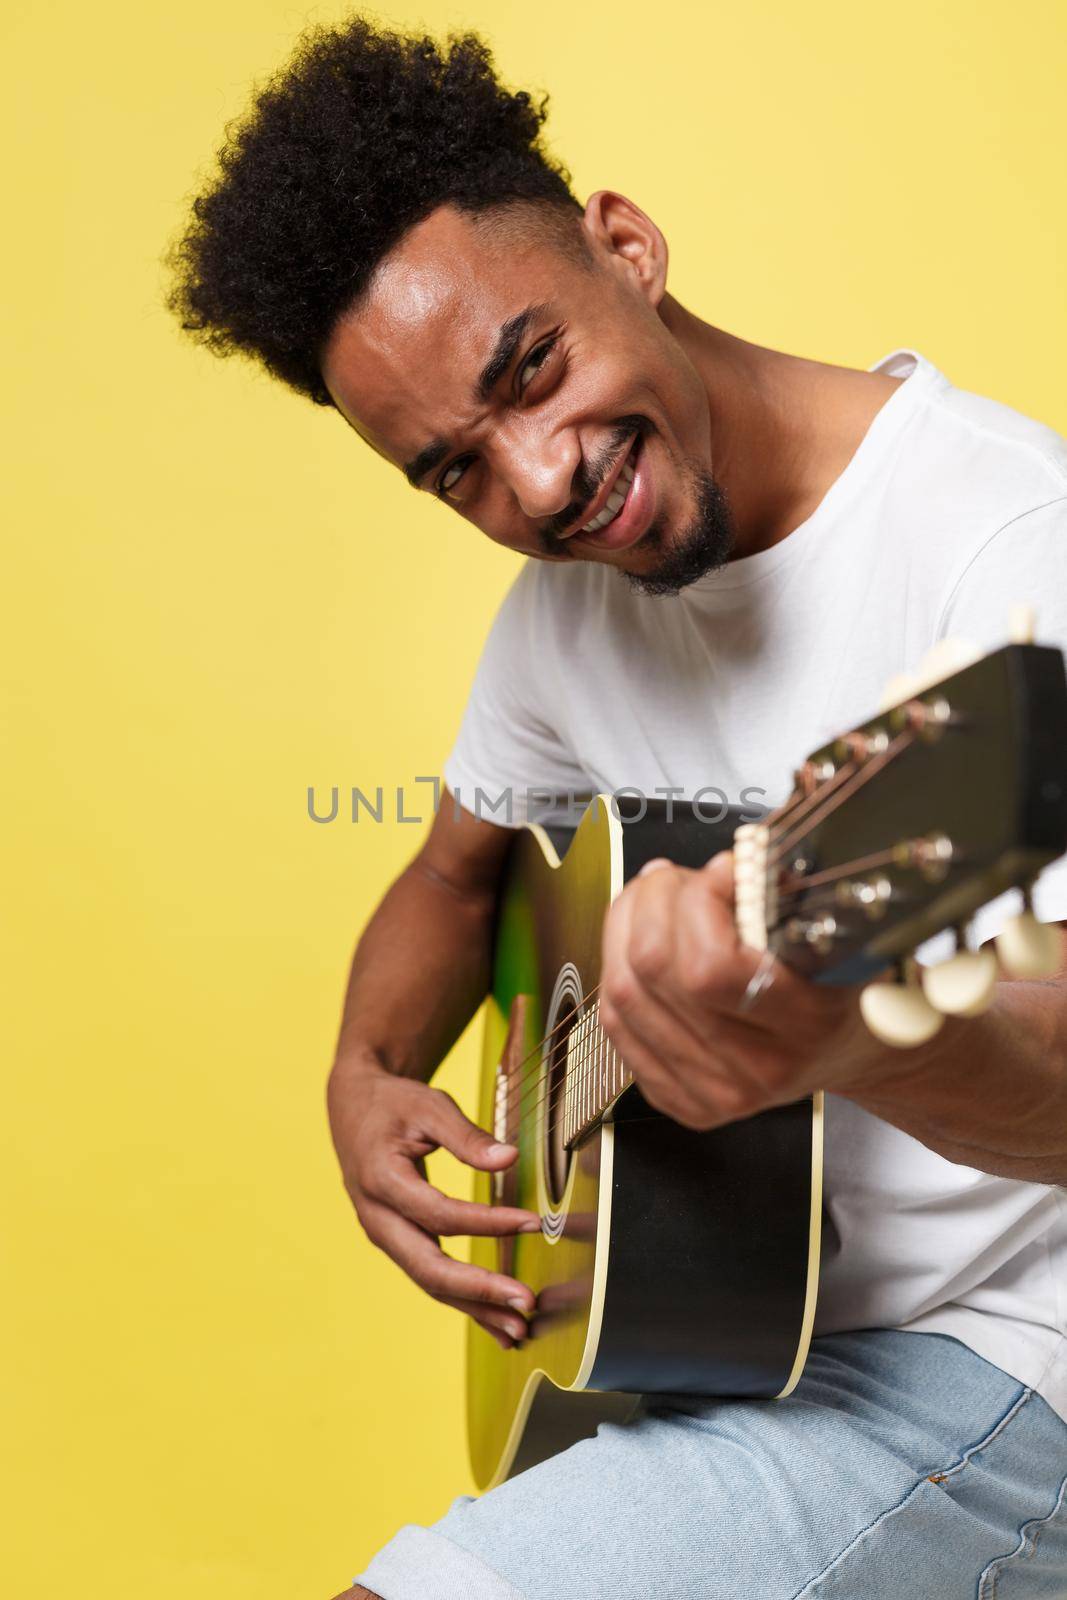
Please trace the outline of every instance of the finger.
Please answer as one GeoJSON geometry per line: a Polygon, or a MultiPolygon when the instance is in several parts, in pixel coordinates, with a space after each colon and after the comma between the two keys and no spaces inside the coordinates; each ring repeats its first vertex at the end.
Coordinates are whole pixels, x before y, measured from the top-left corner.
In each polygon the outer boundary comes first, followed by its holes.
{"type": "Polygon", "coordinates": [[[525,1319],[514,1312],[502,1310],[459,1297],[443,1297],[442,1302],[470,1316],[497,1339],[504,1348],[510,1348],[524,1341],[528,1334],[528,1327],[525,1319]]]}
{"type": "Polygon", "coordinates": [[[759,954],[740,945],[732,913],[717,886],[704,873],[690,872],[679,880],[673,903],[664,911],[670,922],[670,946],[663,937],[659,950],[643,956],[637,933],[633,942],[632,964],[642,984],[701,1037],[707,1037],[707,1011],[736,1010],[746,986],[759,961],[759,954]]]}
{"type": "Polygon", "coordinates": [[[676,1122],[685,1123],[686,1128],[712,1128],[746,1114],[750,1094],[742,1088],[742,1083],[705,1058],[687,1070],[673,1070],[624,1023],[616,1029],[616,1048],[648,1103],[676,1122]]]}
{"type": "Polygon", "coordinates": [[[517,1157],[517,1149],[514,1145],[500,1142],[465,1116],[453,1099],[444,1091],[432,1090],[420,1108],[424,1128],[436,1142],[466,1164],[482,1170],[499,1170],[511,1164],[517,1157]]]}
{"type": "Polygon", "coordinates": [[[732,851],[722,851],[711,857],[703,869],[703,876],[713,884],[716,890],[729,903],[733,903],[734,893],[734,857],[732,851]]]}
{"type": "Polygon", "coordinates": [[[734,1092],[728,1082],[715,1075],[714,1087],[722,1093],[711,1096],[708,1090],[712,1075],[705,1062],[701,1076],[701,1092],[699,1096],[692,1090],[685,1074],[668,1069],[659,1055],[648,1047],[624,1022],[612,1031],[613,1040],[626,1067],[632,1074],[643,1095],[655,1109],[674,1120],[694,1128],[707,1128],[732,1119],[724,1103],[734,1092]]]}
{"type": "MultiPolygon", "coordinates": [[[[712,1039],[707,993],[725,959],[719,954],[724,934],[714,902],[699,873],[677,874],[670,883],[643,885],[640,897],[631,896],[628,906],[617,900],[618,916],[605,927],[603,992],[600,1017],[610,1036],[617,1020],[624,1020],[629,1030],[665,1065],[695,1054],[703,1058],[712,1039]]],[[[732,947],[725,960],[732,961],[732,947]]]]}
{"type": "Polygon", "coordinates": [[[364,1223],[369,1236],[421,1287],[435,1298],[447,1297],[468,1299],[480,1304],[508,1307],[528,1316],[533,1310],[536,1298],[528,1287],[510,1276],[493,1272],[476,1264],[457,1261],[445,1254],[434,1239],[396,1212],[381,1206],[372,1208],[372,1214],[364,1223]]]}
{"type": "Polygon", "coordinates": [[[397,1153],[374,1167],[365,1175],[364,1186],[373,1198],[390,1205],[431,1234],[493,1236],[499,1237],[541,1231],[540,1217],[535,1213],[522,1208],[465,1201],[445,1195],[420,1176],[406,1157],[397,1153]]]}
{"type": "Polygon", "coordinates": [[[684,877],[682,869],[673,868],[634,882],[617,903],[619,912],[614,927],[609,930],[605,948],[608,961],[622,970],[629,966],[643,984],[667,971],[675,955],[675,932],[678,920],[677,909],[684,877]]]}

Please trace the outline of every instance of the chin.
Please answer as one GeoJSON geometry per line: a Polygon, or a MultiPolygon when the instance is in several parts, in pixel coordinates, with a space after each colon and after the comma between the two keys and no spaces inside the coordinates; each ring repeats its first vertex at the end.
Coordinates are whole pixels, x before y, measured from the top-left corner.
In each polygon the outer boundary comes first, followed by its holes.
{"type": "Polygon", "coordinates": [[[641,595],[666,597],[675,596],[695,581],[727,564],[734,547],[733,525],[724,496],[715,481],[708,475],[702,480],[696,515],[687,528],[679,533],[655,523],[632,551],[625,552],[626,561],[617,563],[633,589],[641,595]]]}

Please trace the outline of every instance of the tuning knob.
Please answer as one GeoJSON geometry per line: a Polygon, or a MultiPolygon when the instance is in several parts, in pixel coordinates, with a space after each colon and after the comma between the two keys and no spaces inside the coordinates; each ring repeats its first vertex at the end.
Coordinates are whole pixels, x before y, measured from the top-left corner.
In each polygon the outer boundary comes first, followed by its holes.
{"type": "Polygon", "coordinates": [[[1009,639],[1014,644],[1030,645],[1034,643],[1035,627],[1035,612],[1033,607],[1024,602],[1016,602],[1009,608],[1009,639]]]}
{"type": "Polygon", "coordinates": [[[922,976],[922,987],[928,1001],[941,1014],[962,1017],[975,1017],[987,1010],[993,999],[998,975],[997,958],[989,948],[976,951],[962,949],[946,960],[925,969],[922,976]]]}
{"type": "Polygon", "coordinates": [[[1057,925],[1038,922],[1031,910],[1027,909],[1008,921],[996,939],[997,954],[1002,965],[1014,978],[1036,979],[1054,976],[1060,969],[1063,959],[1061,934],[1057,925]]]}
{"type": "Polygon", "coordinates": [[[957,672],[961,671],[979,659],[982,653],[979,647],[970,641],[955,637],[947,637],[938,641],[926,652],[916,672],[917,692],[921,692],[957,672]]]}
{"type": "Polygon", "coordinates": [[[954,637],[948,637],[936,642],[926,653],[913,673],[898,674],[890,679],[883,692],[878,709],[882,712],[918,695],[979,659],[982,652],[978,646],[967,640],[954,637]]]}
{"type": "Polygon", "coordinates": [[[944,1017],[927,999],[919,985],[912,980],[877,982],[865,986],[860,996],[860,1012],[870,1032],[883,1043],[896,1048],[911,1048],[922,1044],[933,1038],[943,1025],[944,1017]]]}
{"type": "Polygon", "coordinates": [[[918,680],[911,674],[901,673],[891,677],[884,689],[877,708],[879,712],[885,712],[911,698],[917,690],[918,680]]]}

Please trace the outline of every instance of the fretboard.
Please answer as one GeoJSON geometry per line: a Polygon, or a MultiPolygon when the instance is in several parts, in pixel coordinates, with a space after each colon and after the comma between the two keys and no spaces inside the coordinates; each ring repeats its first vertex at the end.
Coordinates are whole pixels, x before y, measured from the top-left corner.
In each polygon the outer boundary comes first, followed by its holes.
{"type": "Polygon", "coordinates": [[[569,1145],[595,1124],[618,1096],[634,1080],[602,1029],[599,1019],[599,1001],[594,1001],[581,1015],[570,1031],[567,1041],[563,1109],[564,1143],[569,1145]]]}

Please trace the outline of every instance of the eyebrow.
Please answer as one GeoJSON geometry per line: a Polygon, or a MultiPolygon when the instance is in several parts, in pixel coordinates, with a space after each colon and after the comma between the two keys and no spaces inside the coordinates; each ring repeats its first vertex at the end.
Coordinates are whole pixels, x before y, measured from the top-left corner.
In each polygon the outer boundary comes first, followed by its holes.
{"type": "MultiPolygon", "coordinates": [[[[500,327],[492,354],[477,378],[473,391],[475,403],[484,404],[510,366],[522,341],[535,321],[546,314],[549,308],[545,302],[531,305],[507,321],[500,327]]],[[[422,449],[403,469],[406,479],[417,489],[424,476],[442,461],[450,448],[446,440],[436,439],[422,449]]]]}

